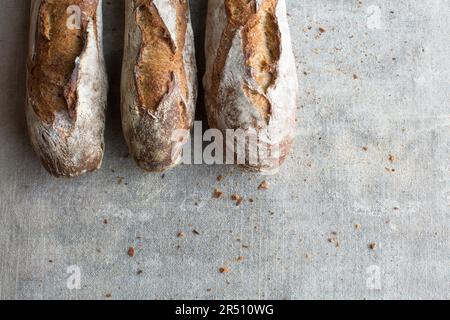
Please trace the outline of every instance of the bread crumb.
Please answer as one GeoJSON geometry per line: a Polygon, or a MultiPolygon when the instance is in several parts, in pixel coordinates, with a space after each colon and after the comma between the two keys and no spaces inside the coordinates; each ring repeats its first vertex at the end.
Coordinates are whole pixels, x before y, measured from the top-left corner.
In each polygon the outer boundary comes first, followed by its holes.
{"type": "Polygon", "coordinates": [[[224,179],[224,176],[223,175],[219,175],[218,177],[217,175],[217,181],[220,182],[224,179]]]}
{"type": "Polygon", "coordinates": [[[191,232],[195,235],[200,235],[200,233],[196,230],[195,229],[191,232]]]}
{"type": "Polygon", "coordinates": [[[268,182],[264,180],[263,183],[262,181],[258,188],[260,190],[268,190],[269,188],[269,184],[268,182]]]}
{"type": "Polygon", "coordinates": [[[215,189],[213,194],[213,198],[218,199],[222,198],[224,195],[224,193],[219,189],[215,189]]]}
{"type": "Polygon", "coordinates": [[[361,224],[358,223],[354,225],[354,227],[356,230],[360,230],[362,228],[361,224]]]}
{"type": "Polygon", "coordinates": [[[334,244],[336,248],[339,248],[340,246],[340,244],[338,240],[334,238],[330,238],[329,237],[328,242],[334,244]]]}
{"type": "Polygon", "coordinates": [[[377,248],[377,244],[375,243],[370,243],[368,246],[369,249],[372,250],[376,250],[377,248]]]}
{"type": "Polygon", "coordinates": [[[235,195],[234,193],[231,197],[231,201],[232,200],[236,202],[236,206],[240,206],[241,205],[243,201],[243,197],[242,197],[239,195],[235,193],[235,195]]]}
{"type": "Polygon", "coordinates": [[[362,147],[363,152],[364,151],[368,151],[368,147],[367,146],[363,146],[365,147],[362,147]]]}
{"type": "Polygon", "coordinates": [[[231,272],[229,271],[231,270],[227,267],[220,267],[219,269],[219,273],[223,274],[231,272]]]}
{"type": "Polygon", "coordinates": [[[322,33],[325,33],[326,31],[326,29],[322,27],[319,27],[319,31],[322,33]]]}
{"type": "Polygon", "coordinates": [[[240,257],[237,257],[236,261],[238,262],[242,262],[246,259],[242,256],[238,256],[240,257]]]}
{"type": "Polygon", "coordinates": [[[184,238],[185,236],[184,232],[178,232],[177,237],[180,238],[184,238]]]}
{"type": "Polygon", "coordinates": [[[388,159],[392,164],[395,160],[395,156],[391,154],[389,154],[388,159]]]}
{"type": "Polygon", "coordinates": [[[134,257],[136,253],[135,249],[134,247],[130,247],[127,252],[128,256],[130,257],[134,257]]]}

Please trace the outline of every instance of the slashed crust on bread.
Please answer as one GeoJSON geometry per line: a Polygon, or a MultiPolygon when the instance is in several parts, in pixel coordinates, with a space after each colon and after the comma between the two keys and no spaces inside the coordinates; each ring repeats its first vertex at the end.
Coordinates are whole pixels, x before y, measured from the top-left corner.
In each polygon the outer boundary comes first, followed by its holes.
{"type": "Polygon", "coordinates": [[[103,57],[103,50],[101,42],[102,20],[101,0],[32,0],[30,40],[30,51],[27,70],[27,115],[29,132],[32,144],[48,171],[55,176],[76,176],[100,167],[103,155],[104,110],[106,106],[107,83],[103,57]]]}
{"type": "Polygon", "coordinates": [[[183,141],[173,141],[175,134],[179,129],[188,132],[192,126],[196,97],[196,72],[194,52],[193,35],[190,23],[188,0],[155,1],[147,0],[127,0],[127,11],[124,60],[122,77],[122,113],[124,133],[130,149],[131,153],[139,166],[148,171],[164,171],[178,164],[180,159],[178,151],[183,141]]]}
{"type": "Polygon", "coordinates": [[[270,150],[274,145],[280,151],[274,158],[266,159],[261,158],[257,163],[246,163],[247,169],[260,171],[278,166],[282,163],[288,154],[293,141],[298,90],[298,84],[284,0],[209,0],[206,47],[207,71],[204,80],[207,111],[210,126],[224,131],[228,129],[236,130],[241,129],[247,132],[254,132],[258,137],[258,146],[270,150]]]}
{"type": "Polygon", "coordinates": [[[97,1],[91,3],[81,0],[76,1],[70,0],[43,0],[39,9],[39,18],[36,43],[33,59],[30,68],[30,97],[37,115],[49,124],[54,121],[56,113],[66,111],[71,118],[76,116],[75,105],[77,99],[75,90],[78,70],[75,60],[80,56],[84,46],[85,36],[89,16],[95,21],[95,14],[97,7],[97,1]],[[82,12],[80,29],[68,29],[67,24],[68,15],[66,10],[72,5],[78,5],[82,12]]]}

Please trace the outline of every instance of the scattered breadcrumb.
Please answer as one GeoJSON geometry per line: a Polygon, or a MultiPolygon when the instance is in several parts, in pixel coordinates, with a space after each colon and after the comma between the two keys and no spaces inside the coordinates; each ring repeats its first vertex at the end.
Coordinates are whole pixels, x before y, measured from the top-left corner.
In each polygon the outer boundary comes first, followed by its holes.
{"type": "Polygon", "coordinates": [[[200,235],[200,233],[196,230],[195,229],[191,232],[195,235],[200,235]]]}
{"type": "Polygon", "coordinates": [[[238,262],[242,262],[246,259],[242,256],[238,256],[240,257],[237,257],[236,261],[238,262]]]}
{"type": "Polygon", "coordinates": [[[217,175],[217,181],[219,182],[223,180],[224,178],[224,176],[223,175],[219,175],[218,177],[217,175]]]}
{"type": "Polygon", "coordinates": [[[322,27],[319,27],[319,31],[322,33],[325,33],[326,31],[326,29],[322,27]]]}
{"type": "Polygon", "coordinates": [[[241,205],[243,201],[243,197],[235,193],[235,195],[234,193],[231,197],[231,201],[232,200],[236,202],[236,206],[240,206],[241,205]]]}
{"type": "Polygon", "coordinates": [[[221,267],[220,266],[219,271],[221,274],[229,273],[230,271],[231,270],[227,267],[221,267]]]}
{"type": "Polygon", "coordinates": [[[109,293],[104,296],[109,299],[110,297],[111,299],[112,295],[113,294],[109,293]]]}
{"type": "Polygon", "coordinates": [[[358,223],[354,225],[354,227],[356,230],[360,230],[362,228],[361,224],[358,223]]]}
{"type": "Polygon", "coordinates": [[[127,252],[129,257],[134,257],[136,253],[135,249],[134,247],[130,247],[128,250],[128,252],[127,252]]]}
{"type": "Polygon", "coordinates": [[[224,193],[220,190],[219,189],[215,189],[213,194],[213,198],[218,199],[222,198],[224,195],[224,193]]]}
{"type": "Polygon", "coordinates": [[[263,183],[262,181],[258,188],[260,190],[265,190],[269,189],[269,183],[267,181],[263,181],[263,183]]]}
{"type": "Polygon", "coordinates": [[[330,238],[329,237],[328,242],[335,245],[335,247],[338,247],[336,248],[340,247],[340,244],[338,240],[334,238],[330,238]]]}
{"type": "Polygon", "coordinates": [[[141,269],[137,270],[137,274],[138,276],[143,274],[143,270],[139,270],[141,269]]]}
{"type": "Polygon", "coordinates": [[[332,235],[329,239],[328,237],[328,242],[335,245],[336,248],[339,248],[340,247],[340,243],[337,238],[337,232],[331,232],[331,236],[332,235]]]}
{"type": "Polygon", "coordinates": [[[377,244],[375,243],[370,243],[368,246],[370,250],[376,250],[377,248],[377,244]]]}
{"type": "Polygon", "coordinates": [[[179,232],[177,235],[178,238],[184,238],[185,237],[185,233],[183,232],[179,232]]]}
{"type": "Polygon", "coordinates": [[[391,154],[389,154],[388,160],[392,163],[395,161],[395,156],[391,154]]]}
{"type": "Polygon", "coordinates": [[[362,147],[363,152],[364,151],[368,151],[368,147],[367,146],[363,146],[365,147],[362,147]]]}

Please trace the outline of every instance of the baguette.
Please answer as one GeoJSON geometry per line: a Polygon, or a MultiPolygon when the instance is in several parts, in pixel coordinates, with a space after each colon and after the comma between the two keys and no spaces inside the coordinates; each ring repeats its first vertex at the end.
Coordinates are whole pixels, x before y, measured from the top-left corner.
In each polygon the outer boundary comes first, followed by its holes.
{"type": "MultiPolygon", "coordinates": [[[[285,0],[209,0],[205,47],[207,60],[204,80],[206,108],[210,127],[222,130],[240,130],[250,136],[254,136],[257,146],[251,146],[247,140],[245,148],[245,161],[239,164],[252,171],[271,171],[277,169],[287,156],[293,144],[298,90],[298,81],[286,11],[285,0]]],[[[235,141],[227,141],[227,147],[232,146],[234,151],[235,141]]]]}
{"type": "Polygon", "coordinates": [[[160,172],[165,171],[177,165],[181,160],[181,146],[188,139],[174,140],[178,132],[183,131],[188,135],[193,123],[197,93],[196,65],[194,49],[193,32],[190,22],[189,4],[187,0],[126,0],[125,43],[125,48],[122,75],[122,86],[121,90],[122,98],[121,107],[124,135],[129,147],[131,154],[139,166],[149,172],[160,172]]]}
{"type": "Polygon", "coordinates": [[[96,170],[101,166],[104,150],[104,128],[107,93],[107,80],[104,63],[102,41],[102,0],[31,0],[31,19],[29,53],[27,64],[27,91],[26,112],[28,129],[32,145],[47,170],[55,176],[73,177],[96,170]]]}

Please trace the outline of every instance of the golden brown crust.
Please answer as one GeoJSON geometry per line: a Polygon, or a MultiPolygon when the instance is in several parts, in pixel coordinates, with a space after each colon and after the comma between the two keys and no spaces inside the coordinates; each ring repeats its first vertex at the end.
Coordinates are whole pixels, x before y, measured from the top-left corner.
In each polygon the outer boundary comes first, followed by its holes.
{"type": "Polygon", "coordinates": [[[33,56],[29,64],[30,75],[29,80],[29,96],[37,116],[47,123],[53,123],[56,113],[66,111],[71,118],[76,116],[75,107],[77,99],[76,92],[77,68],[74,61],[80,56],[83,49],[88,18],[96,21],[96,12],[99,0],[90,1],[76,0],[43,0],[40,5],[37,31],[33,56]],[[74,5],[78,6],[81,10],[81,24],[79,29],[71,29],[67,27],[67,8],[74,5]]]}
{"type": "Polygon", "coordinates": [[[280,37],[275,16],[275,11],[277,0],[265,0],[262,4],[260,9],[250,19],[246,25],[243,33],[245,44],[245,49],[247,61],[247,65],[251,68],[255,80],[260,85],[264,92],[267,92],[268,88],[273,84],[277,74],[276,65],[280,57],[280,37]]]}
{"type": "Polygon", "coordinates": [[[136,86],[139,97],[140,107],[145,111],[149,111],[155,112],[162,99],[170,90],[173,85],[175,73],[179,80],[185,100],[188,98],[188,93],[184,68],[183,51],[176,48],[184,48],[187,22],[186,16],[187,12],[187,3],[185,0],[177,1],[176,5],[177,25],[177,44],[172,41],[170,33],[160,15],[155,5],[151,2],[141,0],[137,2],[136,15],[136,22],[140,29],[142,34],[142,43],[135,76],[136,80],[136,86]]]}
{"type": "MultiPolygon", "coordinates": [[[[241,29],[243,40],[247,66],[252,72],[252,77],[262,88],[265,93],[273,83],[276,76],[276,65],[280,57],[280,37],[275,16],[275,11],[278,0],[267,0],[263,1],[261,6],[257,9],[256,0],[225,0],[225,6],[228,22],[222,37],[214,66],[211,96],[217,97],[221,78],[225,64],[231,48],[233,39],[236,33],[241,29]]],[[[270,118],[270,101],[263,95],[245,86],[243,89],[251,100],[255,102],[258,109],[264,119],[270,118]]]]}

